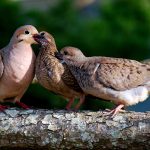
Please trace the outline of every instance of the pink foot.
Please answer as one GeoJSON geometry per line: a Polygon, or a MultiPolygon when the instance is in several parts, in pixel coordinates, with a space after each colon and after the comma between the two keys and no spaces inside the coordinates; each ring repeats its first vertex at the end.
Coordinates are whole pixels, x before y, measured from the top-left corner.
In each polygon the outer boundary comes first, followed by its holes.
{"type": "Polygon", "coordinates": [[[16,102],[17,105],[24,109],[29,109],[30,107],[25,104],[21,102],[16,102]]]}
{"type": "Polygon", "coordinates": [[[0,105],[0,111],[3,111],[9,107],[7,106],[0,105]]]}
{"type": "Polygon", "coordinates": [[[113,115],[111,117],[113,118],[117,113],[123,111],[122,109],[124,106],[125,105],[121,104],[119,105],[114,109],[108,112],[105,112],[105,115],[113,115]]]}
{"type": "Polygon", "coordinates": [[[70,110],[70,108],[74,101],[74,98],[70,99],[69,100],[69,101],[67,105],[66,104],[66,109],[69,110],[70,110]]]}
{"type": "Polygon", "coordinates": [[[77,111],[84,102],[85,98],[84,94],[81,98],[80,96],[80,100],[78,104],[76,105],[75,110],[77,111]]]}

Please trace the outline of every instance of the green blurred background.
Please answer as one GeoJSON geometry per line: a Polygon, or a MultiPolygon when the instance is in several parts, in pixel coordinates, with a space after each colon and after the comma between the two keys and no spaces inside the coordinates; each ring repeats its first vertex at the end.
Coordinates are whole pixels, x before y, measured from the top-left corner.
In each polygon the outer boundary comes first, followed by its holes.
{"type": "MultiPolygon", "coordinates": [[[[4,0],[0,0],[0,48],[4,47],[9,41],[13,33],[19,26],[27,24],[32,24],[40,31],[45,30],[52,34],[56,41],[58,49],[60,49],[65,46],[74,46],[80,48],[86,56],[96,55],[127,58],[139,60],[150,58],[150,0],[71,0],[4,0]]],[[[35,84],[30,86],[30,87],[22,99],[22,101],[29,105],[40,108],[60,109],[64,109],[67,102],[60,96],[55,95],[49,92],[37,84],[35,84]]],[[[98,110],[98,109],[112,106],[112,104],[103,102],[99,100],[88,98],[81,108],[82,109],[98,110]]],[[[146,101],[142,103],[127,109],[138,111],[144,111],[149,110],[150,101],[146,101]]],[[[37,47],[33,47],[36,53],[38,53],[37,47]]]]}

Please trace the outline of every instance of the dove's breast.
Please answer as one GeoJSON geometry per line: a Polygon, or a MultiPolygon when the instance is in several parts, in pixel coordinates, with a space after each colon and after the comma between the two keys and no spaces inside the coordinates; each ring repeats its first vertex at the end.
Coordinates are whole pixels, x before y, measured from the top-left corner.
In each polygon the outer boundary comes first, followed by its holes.
{"type": "Polygon", "coordinates": [[[34,74],[35,59],[35,55],[33,51],[32,50],[31,46],[25,46],[22,48],[18,48],[20,49],[15,48],[8,53],[8,54],[4,56],[4,73],[1,80],[4,84],[4,85],[9,83],[10,87],[16,85],[16,87],[21,85],[25,86],[27,84],[32,81],[34,74]]]}
{"type": "Polygon", "coordinates": [[[36,75],[39,83],[46,88],[52,91],[58,90],[63,83],[62,82],[61,77],[62,73],[63,75],[64,69],[62,65],[57,59],[50,55],[40,55],[37,57],[36,64],[36,75]]]}
{"type": "Polygon", "coordinates": [[[25,46],[22,48],[9,50],[7,53],[4,53],[3,57],[4,71],[1,78],[0,79],[0,99],[4,99],[6,97],[4,96],[11,97],[15,97],[20,94],[24,92],[27,88],[31,82],[34,76],[35,59],[35,55],[30,46],[25,46]]]}
{"type": "Polygon", "coordinates": [[[27,48],[23,48],[25,49],[20,51],[21,52],[16,53],[12,51],[9,56],[9,59],[7,59],[6,72],[6,73],[8,77],[10,76],[14,82],[20,83],[18,82],[23,82],[29,78],[33,75],[34,71],[34,67],[35,57],[34,53],[31,48],[32,47],[25,47],[27,48]]]}

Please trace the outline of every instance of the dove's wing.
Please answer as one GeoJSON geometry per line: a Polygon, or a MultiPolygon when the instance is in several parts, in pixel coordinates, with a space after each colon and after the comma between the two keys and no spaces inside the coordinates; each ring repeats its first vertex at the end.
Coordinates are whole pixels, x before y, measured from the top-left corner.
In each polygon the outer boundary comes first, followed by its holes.
{"type": "Polygon", "coordinates": [[[64,70],[65,70],[61,78],[62,78],[62,79],[65,84],[66,85],[71,89],[75,90],[77,92],[82,92],[82,90],[79,85],[77,81],[74,76],[73,76],[71,72],[67,66],[68,65],[64,64],[64,70]]]}
{"type": "Polygon", "coordinates": [[[141,64],[136,61],[124,59],[117,59],[116,61],[114,58],[112,62],[109,60],[103,63],[101,63],[101,66],[99,70],[98,68],[97,75],[97,79],[98,81],[103,83],[105,86],[110,87],[116,90],[125,90],[130,89],[136,87],[145,83],[147,79],[147,71],[146,67],[145,67],[141,64]]]}
{"type": "Polygon", "coordinates": [[[82,82],[83,84],[89,86],[87,85],[93,86],[98,83],[99,84],[103,85],[104,87],[108,87],[119,91],[124,90],[130,89],[138,86],[143,84],[147,81],[148,73],[147,66],[136,61],[132,60],[118,58],[98,57],[90,57],[85,61],[79,62],[75,61],[75,60],[70,63],[71,62],[67,61],[66,62],[69,67],[69,68],[78,81],[78,82],[82,82]],[[83,83],[86,82],[85,84],[83,83]]]}

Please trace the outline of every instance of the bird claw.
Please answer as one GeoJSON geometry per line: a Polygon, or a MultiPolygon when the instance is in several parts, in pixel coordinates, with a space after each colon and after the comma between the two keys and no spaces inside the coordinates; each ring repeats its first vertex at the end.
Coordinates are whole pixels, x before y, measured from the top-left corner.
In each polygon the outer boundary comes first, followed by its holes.
{"type": "Polygon", "coordinates": [[[122,104],[118,105],[115,109],[112,110],[106,109],[107,112],[103,112],[104,114],[104,116],[109,116],[110,114],[112,119],[118,112],[124,112],[126,111],[121,109],[125,106],[122,104]]]}
{"type": "Polygon", "coordinates": [[[69,100],[69,101],[67,105],[66,106],[66,110],[69,110],[67,111],[71,110],[71,105],[73,104],[74,100],[74,98],[70,99],[69,100]]]}
{"type": "MultiPolygon", "coordinates": [[[[85,95],[82,95],[80,98],[80,99],[78,103],[73,110],[75,111],[79,111],[78,110],[83,103],[85,99],[85,95]]],[[[74,101],[74,98],[70,99],[66,107],[67,110],[71,110],[71,107],[74,101]]]]}

